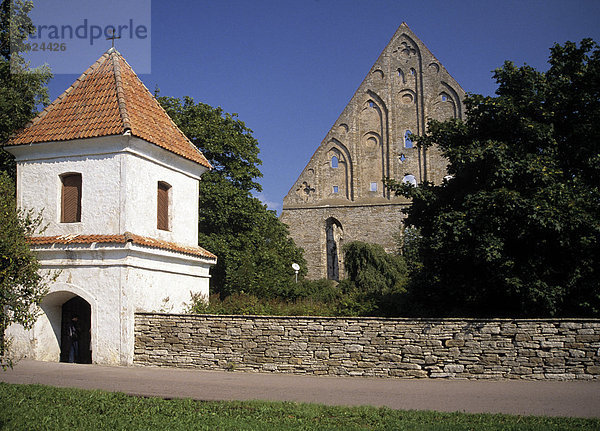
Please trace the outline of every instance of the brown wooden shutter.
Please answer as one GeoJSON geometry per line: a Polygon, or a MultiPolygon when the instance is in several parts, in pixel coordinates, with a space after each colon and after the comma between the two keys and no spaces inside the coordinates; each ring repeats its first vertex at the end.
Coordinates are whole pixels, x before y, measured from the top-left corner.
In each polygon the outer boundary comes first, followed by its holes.
{"type": "Polygon", "coordinates": [[[81,174],[68,174],[61,177],[62,183],[61,217],[61,222],[66,223],[81,222],[81,197],[82,179],[81,174]]]}
{"type": "Polygon", "coordinates": [[[163,230],[169,230],[169,192],[170,186],[166,183],[162,182],[158,182],[157,205],[157,228],[163,230]]]}

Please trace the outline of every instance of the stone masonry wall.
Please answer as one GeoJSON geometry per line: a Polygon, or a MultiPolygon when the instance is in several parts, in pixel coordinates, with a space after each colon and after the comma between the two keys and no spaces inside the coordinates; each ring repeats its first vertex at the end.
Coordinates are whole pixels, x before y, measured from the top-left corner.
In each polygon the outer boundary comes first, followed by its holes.
{"type": "Polygon", "coordinates": [[[305,250],[309,279],[329,278],[336,280],[343,278],[343,263],[339,252],[344,243],[356,240],[379,244],[389,251],[396,247],[393,235],[397,233],[404,215],[401,210],[411,203],[403,197],[396,196],[384,187],[384,177],[416,184],[427,180],[439,185],[447,175],[447,161],[436,146],[427,149],[419,148],[413,141],[412,134],[424,135],[428,120],[463,119],[465,92],[422,41],[403,22],[397,30],[324,138],[283,200],[281,221],[289,226],[290,235],[298,246],[305,250]],[[337,226],[332,235],[332,222],[337,226]]]}
{"type": "Polygon", "coordinates": [[[324,208],[302,208],[288,209],[279,219],[288,226],[292,238],[303,247],[305,261],[313,263],[308,266],[307,278],[312,279],[327,278],[327,252],[325,232],[326,219],[334,218],[341,223],[342,234],[338,243],[339,263],[340,271],[343,271],[342,254],[341,250],[344,244],[354,240],[380,244],[387,252],[391,253],[397,249],[397,242],[396,235],[400,233],[401,224],[405,216],[402,211],[409,203],[401,204],[350,206],[332,206],[324,208]]]}
{"type": "Polygon", "coordinates": [[[223,370],[234,370],[322,375],[340,375],[414,378],[527,379],[600,379],[600,319],[558,319],[526,320],[503,319],[409,319],[297,317],[184,315],[137,313],[135,327],[135,364],[223,370]]]}

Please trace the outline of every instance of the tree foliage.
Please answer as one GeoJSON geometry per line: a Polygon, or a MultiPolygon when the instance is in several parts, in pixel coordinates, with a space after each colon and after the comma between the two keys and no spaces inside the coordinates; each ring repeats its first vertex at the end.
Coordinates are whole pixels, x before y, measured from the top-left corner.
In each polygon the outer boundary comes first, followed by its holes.
{"type": "Polygon", "coordinates": [[[405,287],[408,279],[407,267],[402,256],[387,253],[379,244],[371,244],[358,241],[354,241],[343,245],[346,279],[341,281],[339,287],[347,296],[346,308],[355,310],[348,310],[348,314],[379,316],[395,316],[399,315],[402,298],[406,291],[405,287]]]}
{"type": "Polygon", "coordinates": [[[451,178],[440,185],[426,183],[416,187],[388,180],[389,188],[412,199],[414,204],[407,210],[407,225],[419,230],[420,236],[413,244],[421,263],[415,267],[410,292],[416,313],[444,315],[499,316],[598,316],[600,312],[600,128],[600,49],[592,40],[586,39],[578,45],[570,42],[552,47],[548,72],[539,72],[528,66],[517,67],[508,61],[493,74],[499,86],[496,97],[470,96],[466,98],[467,121],[430,122],[427,134],[417,138],[418,145],[424,147],[437,144],[448,159],[451,178]]]}
{"type": "MultiPolygon", "coordinates": [[[[19,129],[24,127],[36,114],[38,105],[45,105],[49,103],[46,85],[52,76],[47,66],[31,70],[21,54],[26,48],[27,37],[33,33],[34,27],[28,15],[33,6],[32,1],[14,0],[2,0],[0,8],[0,146],[6,143],[10,136],[19,129]]],[[[7,171],[14,179],[15,175],[15,166],[13,156],[0,148],[0,171],[7,171]]]]}
{"type": "Polygon", "coordinates": [[[31,328],[37,316],[37,308],[46,292],[46,283],[39,271],[39,265],[33,253],[25,240],[38,230],[42,222],[41,215],[16,210],[15,190],[11,178],[5,173],[0,171],[0,319],[0,359],[4,354],[4,330],[12,323],[22,324],[26,328],[31,328]]]}
{"type": "Polygon", "coordinates": [[[184,133],[203,153],[214,167],[212,171],[203,174],[200,184],[199,209],[199,244],[218,256],[218,262],[211,270],[211,290],[224,296],[241,291],[261,297],[273,297],[284,294],[294,275],[291,265],[294,261],[301,265],[305,273],[305,265],[301,249],[297,248],[288,234],[287,227],[278,220],[276,214],[251,195],[251,191],[261,191],[261,186],[257,181],[262,175],[259,169],[260,164],[258,143],[244,123],[234,114],[224,113],[222,109],[196,102],[188,96],[182,100],[168,97],[158,97],[159,102],[184,133]]]}
{"type": "MultiPolygon", "coordinates": [[[[30,212],[17,211],[13,181],[16,175],[16,168],[13,156],[0,148],[0,342],[0,357],[4,357],[5,339],[4,334],[7,326],[12,323],[18,323],[27,328],[32,327],[36,317],[36,306],[41,302],[46,286],[38,271],[39,265],[24,239],[41,226],[41,215],[35,215],[30,212]]],[[[0,147],[8,141],[9,137],[33,118],[36,113],[38,104],[48,104],[47,84],[51,76],[49,69],[45,67],[31,70],[21,54],[26,48],[27,37],[35,31],[28,14],[33,6],[32,1],[14,0],[3,0],[0,4],[0,147]]]]}

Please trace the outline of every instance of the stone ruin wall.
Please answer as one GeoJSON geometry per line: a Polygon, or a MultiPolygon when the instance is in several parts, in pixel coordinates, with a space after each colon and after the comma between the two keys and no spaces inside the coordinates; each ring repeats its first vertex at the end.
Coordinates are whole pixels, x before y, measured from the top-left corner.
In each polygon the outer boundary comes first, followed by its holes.
{"type": "Polygon", "coordinates": [[[341,223],[337,231],[336,244],[340,278],[344,277],[344,266],[342,248],[345,243],[354,240],[380,244],[389,253],[397,251],[397,237],[400,233],[400,222],[405,216],[401,211],[409,204],[381,204],[379,205],[300,208],[287,210],[284,221],[289,227],[291,237],[299,244],[303,245],[304,257],[309,264],[307,278],[312,279],[324,278],[327,274],[327,238],[322,229],[314,225],[314,220],[322,220],[325,225],[327,220],[337,220],[341,223]]]}
{"type": "Polygon", "coordinates": [[[412,319],[240,316],[177,315],[137,313],[135,325],[135,364],[219,370],[289,373],[311,375],[428,378],[589,380],[600,379],[600,319],[412,319]]]}
{"type": "Polygon", "coordinates": [[[447,162],[435,148],[424,150],[417,148],[410,139],[408,133],[420,135],[424,133],[429,119],[443,120],[463,117],[464,91],[427,48],[406,25],[402,24],[387,45],[284,199],[281,220],[289,226],[291,235],[297,245],[305,250],[309,270],[308,278],[343,278],[343,263],[339,257],[342,241],[360,240],[383,245],[390,252],[394,247],[390,236],[399,232],[403,216],[401,209],[410,203],[404,198],[395,196],[384,188],[383,179],[387,177],[416,183],[427,180],[440,184],[446,174],[447,162]],[[338,258],[332,257],[337,250],[338,258]]]}

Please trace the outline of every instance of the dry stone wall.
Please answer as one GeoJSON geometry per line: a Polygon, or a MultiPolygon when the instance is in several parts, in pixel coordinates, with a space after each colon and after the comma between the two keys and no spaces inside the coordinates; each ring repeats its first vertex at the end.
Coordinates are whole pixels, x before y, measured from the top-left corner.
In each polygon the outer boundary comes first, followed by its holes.
{"type": "Polygon", "coordinates": [[[600,319],[517,320],[513,319],[407,319],[185,315],[137,313],[135,328],[135,364],[223,370],[234,370],[322,375],[394,377],[413,378],[526,379],[590,380],[600,378],[600,319]]]}

